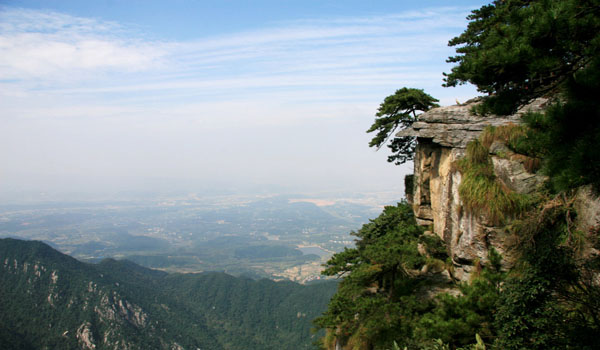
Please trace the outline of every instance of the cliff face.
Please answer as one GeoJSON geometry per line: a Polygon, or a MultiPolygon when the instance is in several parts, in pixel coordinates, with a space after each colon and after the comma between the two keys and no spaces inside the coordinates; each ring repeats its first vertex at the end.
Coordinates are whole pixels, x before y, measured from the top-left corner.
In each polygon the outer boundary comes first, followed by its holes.
{"type": "MultiPolygon", "coordinates": [[[[494,225],[493,221],[483,215],[478,215],[465,211],[458,191],[463,177],[456,166],[456,161],[465,155],[467,144],[478,137],[487,126],[497,126],[520,123],[520,116],[527,111],[539,111],[545,107],[546,100],[537,100],[513,115],[500,117],[496,116],[481,117],[473,115],[470,111],[476,100],[464,104],[437,108],[421,115],[411,128],[400,131],[397,136],[416,136],[418,141],[414,163],[414,179],[412,205],[419,224],[430,227],[435,234],[445,241],[454,265],[453,278],[466,282],[478,262],[487,260],[489,248],[493,247],[504,256],[504,262],[508,267],[512,260],[505,241],[507,236],[503,228],[494,225]]],[[[543,176],[528,172],[523,160],[518,157],[507,156],[508,149],[500,143],[494,143],[490,148],[490,155],[496,177],[506,186],[516,193],[532,193],[544,180],[543,176]]]]}

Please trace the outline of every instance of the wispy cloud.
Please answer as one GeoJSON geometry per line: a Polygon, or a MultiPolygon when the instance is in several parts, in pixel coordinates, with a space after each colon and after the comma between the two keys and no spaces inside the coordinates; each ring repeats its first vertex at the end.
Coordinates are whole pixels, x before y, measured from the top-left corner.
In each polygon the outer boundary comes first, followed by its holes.
{"type": "Polygon", "coordinates": [[[114,23],[70,16],[58,13],[20,9],[0,8],[0,79],[40,83],[47,82],[60,83],[88,79],[110,71],[117,73],[145,70],[155,67],[166,52],[158,45],[135,38],[128,38],[121,27],[114,23]]]}
{"type": "Polygon", "coordinates": [[[139,29],[97,19],[76,17],[60,13],[7,7],[0,7],[0,159],[3,166],[3,183],[19,184],[26,179],[44,184],[50,174],[70,187],[73,182],[86,183],[84,176],[118,179],[124,174],[133,177],[156,176],[205,180],[242,177],[273,183],[284,181],[339,183],[345,175],[354,183],[368,183],[372,177],[379,183],[397,184],[397,176],[385,162],[383,151],[375,157],[367,145],[366,131],[379,102],[402,85],[423,88],[446,103],[453,103],[465,91],[472,95],[473,90],[445,90],[441,88],[441,72],[448,69],[444,61],[451,52],[446,43],[464,28],[467,9],[452,7],[374,17],[336,18],[275,23],[268,28],[177,42],[152,37],[139,29]]]}
{"type": "Polygon", "coordinates": [[[172,90],[229,85],[234,89],[329,86],[361,86],[377,84],[389,84],[388,79],[402,84],[403,78],[413,81],[404,68],[417,65],[425,76],[442,65],[445,44],[451,35],[448,31],[463,25],[464,9],[447,8],[379,17],[352,18],[284,23],[270,28],[224,36],[204,38],[186,42],[167,42],[148,39],[133,29],[123,27],[115,23],[71,16],[60,13],[8,8],[0,10],[0,77],[21,89],[47,89],[55,91],[77,89],[82,93],[104,91],[124,92],[128,91],[172,90]]]}

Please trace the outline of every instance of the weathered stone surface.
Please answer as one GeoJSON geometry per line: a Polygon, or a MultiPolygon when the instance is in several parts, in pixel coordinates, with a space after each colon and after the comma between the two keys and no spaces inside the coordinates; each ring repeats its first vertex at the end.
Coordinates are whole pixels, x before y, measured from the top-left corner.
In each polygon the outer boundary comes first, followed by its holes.
{"type": "MultiPolygon", "coordinates": [[[[591,186],[586,186],[579,189],[576,194],[573,206],[577,214],[575,225],[577,230],[587,235],[588,237],[595,234],[596,236],[600,230],[600,196],[593,193],[591,186]]],[[[585,257],[593,257],[600,256],[600,251],[591,245],[584,248],[586,250],[581,254],[585,257]]],[[[600,285],[600,274],[598,274],[598,282],[600,285]]]]}
{"type": "MultiPolygon", "coordinates": [[[[508,268],[513,260],[506,246],[507,233],[500,227],[495,227],[483,216],[477,216],[464,210],[458,190],[463,176],[455,166],[456,161],[464,156],[466,145],[478,136],[489,125],[497,126],[512,123],[520,123],[520,116],[527,111],[539,111],[545,106],[546,100],[538,100],[522,109],[515,115],[498,117],[498,116],[481,117],[470,114],[471,107],[480,101],[475,100],[465,104],[434,109],[421,115],[411,128],[401,131],[397,136],[416,136],[418,141],[414,163],[414,183],[412,203],[418,223],[424,226],[432,226],[433,233],[445,241],[453,262],[453,278],[463,281],[468,280],[472,272],[478,268],[478,263],[486,261],[491,246],[504,256],[504,267],[508,268]]],[[[509,188],[520,193],[531,193],[546,179],[542,176],[527,172],[522,160],[502,144],[493,144],[490,151],[495,173],[499,179],[509,188]]]]}
{"type": "Polygon", "coordinates": [[[516,114],[508,116],[478,116],[471,113],[471,109],[480,102],[475,99],[463,104],[443,107],[433,109],[419,116],[418,120],[409,128],[398,132],[395,136],[414,136],[420,138],[427,139],[434,143],[443,147],[458,148],[465,148],[468,142],[478,137],[478,136],[485,127],[503,125],[509,123],[520,123],[520,118],[523,113],[530,111],[541,111],[545,106],[548,100],[542,99],[536,100],[530,104],[520,109],[516,114]]]}
{"type": "Polygon", "coordinates": [[[516,154],[512,151],[504,144],[498,141],[494,141],[489,149],[495,174],[500,181],[511,190],[523,194],[530,194],[537,190],[548,178],[540,174],[529,173],[526,168],[524,163],[530,158],[516,154]]]}
{"type": "Polygon", "coordinates": [[[91,326],[92,326],[90,322],[84,322],[77,330],[76,336],[80,345],[82,349],[94,350],[97,347],[94,343],[94,339],[93,334],[91,330],[91,326]]]}
{"type": "Polygon", "coordinates": [[[498,157],[492,157],[492,162],[494,167],[494,171],[498,179],[511,190],[519,193],[528,194],[532,193],[541,186],[546,179],[546,177],[536,174],[529,173],[521,162],[509,159],[498,157]]]}

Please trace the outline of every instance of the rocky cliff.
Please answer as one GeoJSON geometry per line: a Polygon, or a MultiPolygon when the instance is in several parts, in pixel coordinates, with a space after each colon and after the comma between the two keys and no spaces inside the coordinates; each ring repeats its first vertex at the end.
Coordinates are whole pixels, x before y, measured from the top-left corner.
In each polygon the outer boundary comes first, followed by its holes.
{"type": "MultiPolygon", "coordinates": [[[[476,99],[463,104],[437,108],[421,115],[411,128],[400,131],[396,136],[415,136],[418,142],[414,162],[414,179],[411,200],[419,224],[430,227],[431,231],[446,242],[453,265],[453,277],[458,280],[466,281],[477,264],[487,258],[489,249],[493,247],[502,254],[506,265],[510,265],[511,257],[505,241],[508,236],[502,227],[490,217],[480,213],[466,210],[458,190],[464,175],[456,165],[465,155],[468,143],[478,138],[487,127],[520,124],[521,115],[528,111],[541,111],[548,101],[540,99],[524,107],[515,114],[508,116],[489,116],[483,117],[474,115],[470,109],[480,102],[476,99]]],[[[544,176],[529,171],[525,159],[514,155],[500,142],[494,142],[489,149],[489,156],[492,162],[494,174],[500,183],[516,193],[527,194],[536,190],[545,180],[544,176]]]]}

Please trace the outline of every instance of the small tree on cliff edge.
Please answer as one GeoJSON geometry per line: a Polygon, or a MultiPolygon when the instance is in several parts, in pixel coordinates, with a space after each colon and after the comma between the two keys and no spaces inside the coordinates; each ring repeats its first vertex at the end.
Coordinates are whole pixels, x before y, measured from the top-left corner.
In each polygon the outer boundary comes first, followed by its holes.
{"type": "Polygon", "coordinates": [[[427,94],[421,89],[408,88],[404,87],[396,91],[395,94],[386,97],[380,105],[376,114],[376,118],[373,124],[366,132],[369,133],[376,131],[378,132],[369,143],[369,147],[376,147],[378,151],[383,145],[387,144],[388,148],[392,151],[392,155],[388,156],[388,162],[393,162],[398,165],[404,163],[413,159],[416,142],[415,137],[396,137],[394,135],[399,128],[403,129],[411,126],[417,118],[419,112],[424,112],[434,107],[438,107],[438,100],[427,94]]]}

